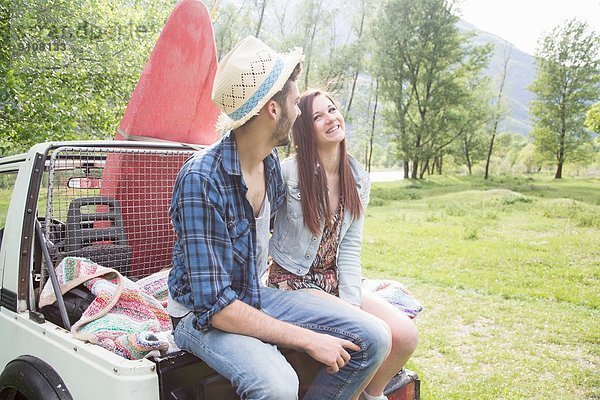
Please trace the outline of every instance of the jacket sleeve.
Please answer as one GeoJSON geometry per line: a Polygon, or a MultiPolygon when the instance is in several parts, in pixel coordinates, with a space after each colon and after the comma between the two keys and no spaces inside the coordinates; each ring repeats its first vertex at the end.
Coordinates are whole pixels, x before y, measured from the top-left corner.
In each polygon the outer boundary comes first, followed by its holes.
{"type": "Polygon", "coordinates": [[[361,195],[362,213],[359,217],[350,221],[350,226],[339,245],[338,256],[339,282],[339,294],[341,299],[351,304],[360,306],[362,298],[362,286],[361,281],[362,277],[361,266],[362,236],[363,232],[364,218],[369,200],[370,192],[370,182],[367,176],[362,184],[366,186],[359,191],[361,195]]]}
{"type": "MultiPolygon", "coordinates": [[[[278,179],[278,187],[282,200],[277,204],[277,208],[272,206],[271,213],[271,230],[273,230],[275,225],[276,218],[283,218],[285,214],[286,207],[281,205],[286,201],[287,192],[285,188],[286,187],[285,182],[287,181],[289,174],[290,164],[285,160],[279,164],[280,166],[277,172],[279,174],[278,179]]],[[[270,233],[274,233],[273,231],[270,233]]]]}

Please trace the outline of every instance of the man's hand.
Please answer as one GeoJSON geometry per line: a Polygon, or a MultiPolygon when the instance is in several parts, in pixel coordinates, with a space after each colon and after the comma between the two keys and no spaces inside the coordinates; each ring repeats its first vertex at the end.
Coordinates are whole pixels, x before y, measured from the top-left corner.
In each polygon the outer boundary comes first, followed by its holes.
{"type": "Polygon", "coordinates": [[[329,335],[325,334],[313,333],[310,338],[309,344],[306,346],[305,350],[312,358],[326,366],[326,371],[329,373],[336,373],[348,363],[351,357],[347,350],[354,351],[359,351],[360,347],[352,342],[329,335]]]}

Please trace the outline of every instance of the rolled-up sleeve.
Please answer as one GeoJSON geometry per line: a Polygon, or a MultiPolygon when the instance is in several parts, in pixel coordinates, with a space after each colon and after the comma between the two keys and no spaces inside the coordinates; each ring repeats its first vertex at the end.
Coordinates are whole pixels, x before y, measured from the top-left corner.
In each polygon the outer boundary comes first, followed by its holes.
{"type": "Polygon", "coordinates": [[[177,299],[178,293],[172,293],[175,299],[193,310],[196,316],[196,327],[200,330],[207,330],[211,325],[211,317],[238,298],[231,286],[232,282],[231,271],[233,263],[232,243],[229,236],[222,199],[217,185],[209,178],[199,173],[190,172],[182,176],[178,183],[175,202],[171,211],[171,216],[178,240],[179,258],[174,267],[180,269],[176,274],[181,297],[177,299]]]}

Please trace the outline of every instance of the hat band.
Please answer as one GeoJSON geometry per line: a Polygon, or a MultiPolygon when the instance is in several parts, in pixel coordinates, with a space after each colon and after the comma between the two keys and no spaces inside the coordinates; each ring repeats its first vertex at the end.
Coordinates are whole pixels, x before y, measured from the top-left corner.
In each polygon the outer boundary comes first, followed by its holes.
{"type": "Polygon", "coordinates": [[[227,115],[235,122],[243,117],[249,112],[254,109],[259,102],[271,89],[279,77],[283,68],[283,62],[281,58],[278,58],[275,63],[274,67],[266,78],[253,95],[239,108],[235,111],[227,115]]]}

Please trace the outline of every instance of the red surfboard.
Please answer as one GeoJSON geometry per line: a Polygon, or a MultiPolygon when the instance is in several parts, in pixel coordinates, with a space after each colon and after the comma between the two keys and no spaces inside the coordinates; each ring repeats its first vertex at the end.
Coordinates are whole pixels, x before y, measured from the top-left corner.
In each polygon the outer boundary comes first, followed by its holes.
{"type": "MultiPolygon", "coordinates": [[[[220,111],[211,99],[212,86],[217,67],[216,49],[212,24],[206,7],[200,0],[183,0],[177,3],[158,39],[136,86],[115,137],[118,140],[158,140],[200,145],[208,145],[220,138],[213,127],[220,111]]],[[[118,200],[132,255],[129,276],[144,276],[171,265],[172,244],[175,238],[167,212],[172,190],[172,183],[156,182],[157,176],[172,182],[186,158],[185,154],[177,161],[166,162],[165,158],[154,154],[113,153],[108,155],[103,175],[101,194],[118,200]],[[148,224],[147,218],[152,218],[152,223],[148,224]]]]}
{"type": "Polygon", "coordinates": [[[208,10],[200,0],[181,0],[176,5],[158,39],[136,86],[119,127],[115,139],[133,139],[148,138],[192,144],[211,144],[219,138],[213,127],[220,111],[211,99],[212,86],[217,67],[217,57],[213,30],[208,10]]]}

